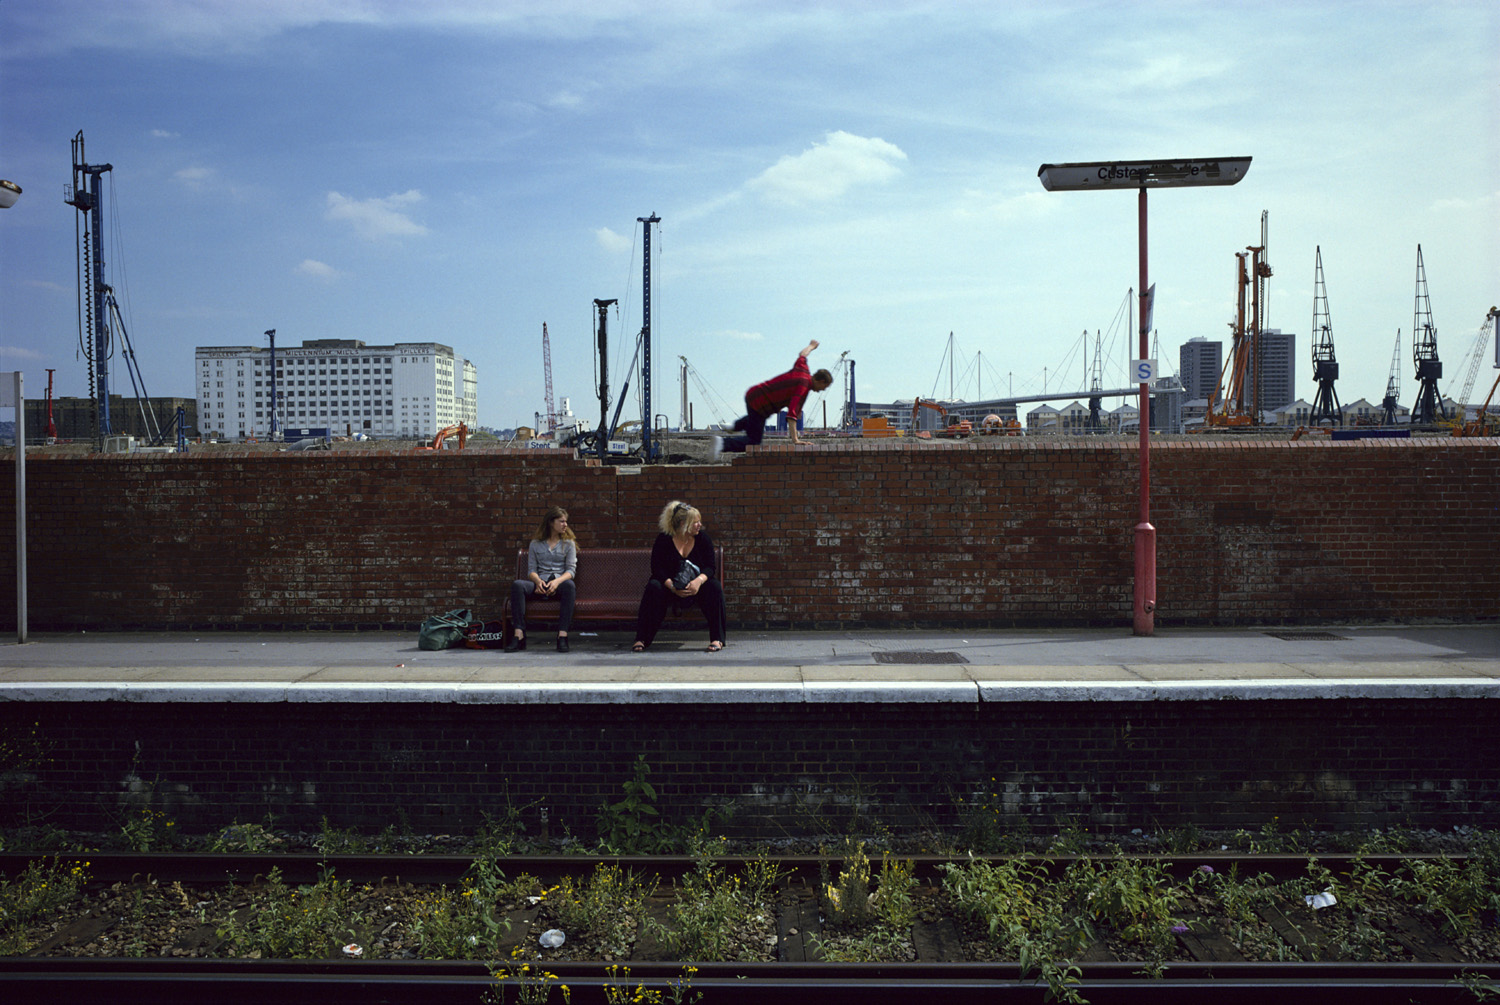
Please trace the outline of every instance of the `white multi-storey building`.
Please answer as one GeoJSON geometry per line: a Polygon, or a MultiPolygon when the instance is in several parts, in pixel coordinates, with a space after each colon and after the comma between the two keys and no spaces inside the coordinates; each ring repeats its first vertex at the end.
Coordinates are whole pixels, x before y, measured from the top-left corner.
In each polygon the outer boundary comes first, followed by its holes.
{"type": "Polygon", "coordinates": [[[231,439],[263,439],[270,436],[274,386],[277,428],[326,428],[335,435],[365,434],[374,437],[429,437],[442,428],[461,422],[477,426],[477,370],[471,362],[456,356],[451,347],[433,342],[398,343],[386,346],[368,346],[360,340],[307,340],[297,347],[277,347],[273,372],[271,348],[243,346],[197,347],[195,371],[199,433],[231,439]]]}

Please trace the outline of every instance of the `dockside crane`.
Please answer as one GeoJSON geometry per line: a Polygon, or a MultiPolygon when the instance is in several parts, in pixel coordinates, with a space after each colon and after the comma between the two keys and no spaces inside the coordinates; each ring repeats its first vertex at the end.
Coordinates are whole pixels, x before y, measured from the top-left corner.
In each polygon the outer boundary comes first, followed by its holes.
{"type": "Polygon", "coordinates": [[[1315,290],[1311,340],[1314,377],[1319,385],[1309,420],[1313,427],[1324,421],[1342,426],[1342,414],[1334,385],[1339,375],[1339,369],[1336,358],[1321,257],[1320,245],[1315,251],[1315,290]]]}
{"type": "Polygon", "coordinates": [[[1413,359],[1419,388],[1411,419],[1413,424],[1430,425],[1447,416],[1437,389],[1437,381],[1442,377],[1442,365],[1438,355],[1436,332],[1432,319],[1421,246],[1417,246],[1416,286],[1413,333],[1413,359]]]}
{"type": "Polygon", "coordinates": [[[1399,393],[1399,374],[1401,343],[1401,334],[1398,328],[1395,339],[1395,343],[1386,391],[1382,401],[1383,416],[1382,421],[1385,426],[1393,426],[1396,422],[1396,411],[1399,393]]]}

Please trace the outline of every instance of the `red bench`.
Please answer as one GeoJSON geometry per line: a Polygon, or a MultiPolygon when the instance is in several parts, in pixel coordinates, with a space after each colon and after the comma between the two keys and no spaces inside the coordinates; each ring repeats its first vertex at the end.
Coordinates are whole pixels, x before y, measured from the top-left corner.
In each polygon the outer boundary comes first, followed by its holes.
{"type": "MultiPolygon", "coordinates": [[[[574,621],[635,622],[641,597],[646,583],[651,577],[651,548],[591,548],[579,550],[574,621]]],[[[555,622],[557,598],[539,598],[533,594],[527,601],[528,623],[538,619],[555,622]]],[[[517,551],[515,579],[528,579],[528,550],[517,551]]],[[[509,599],[510,592],[506,587],[503,614],[505,639],[510,639],[513,625],[509,599]]],[[[722,584],[725,580],[724,550],[722,546],[715,545],[716,576],[722,584]]],[[[669,608],[668,618],[674,616],[669,608]]]]}

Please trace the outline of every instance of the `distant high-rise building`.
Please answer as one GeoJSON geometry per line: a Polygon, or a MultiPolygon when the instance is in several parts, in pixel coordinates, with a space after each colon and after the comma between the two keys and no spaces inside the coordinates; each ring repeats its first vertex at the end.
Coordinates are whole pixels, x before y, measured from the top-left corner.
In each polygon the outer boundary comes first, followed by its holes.
{"type": "Polygon", "coordinates": [[[1208,340],[1203,337],[1196,337],[1183,344],[1179,353],[1179,374],[1186,400],[1208,399],[1213,396],[1222,371],[1222,342],[1208,340]]]}
{"type": "MultiPolygon", "coordinates": [[[[431,342],[370,346],[359,340],[307,340],[300,346],[276,348],[274,373],[278,428],[326,428],[335,434],[364,433],[373,437],[428,437],[444,427],[461,422],[477,426],[477,370],[470,361],[457,357],[451,347],[431,342]]],[[[264,438],[271,432],[272,372],[270,347],[229,346],[196,348],[197,424],[201,433],[237,439],[264,438]]]]}
{"type": "Polygon", "coordinates": [[[1253,394],[1255,374],[1259,371],[1260,394],[1259,405],[1262,411],[1276,410],[1296,400],[1295,383],[1295,334],[1267,328],[1261,332],[1259,338],[1259,360],[1251,360],[1251,389],[1253,394]]]}

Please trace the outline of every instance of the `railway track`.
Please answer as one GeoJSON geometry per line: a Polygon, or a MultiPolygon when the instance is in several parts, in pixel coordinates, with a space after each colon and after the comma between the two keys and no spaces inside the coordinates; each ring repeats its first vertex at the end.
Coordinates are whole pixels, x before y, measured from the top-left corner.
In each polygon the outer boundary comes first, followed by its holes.
{"type": "MultiPolygon", "coordinates": [[[[1043,1001],[1051,991],[1095,1003],[1256,1002],[1339,1002],[1358,994],[1362,1005],[1390,1002],[1474,1002],[1500,984],[1500,953],[1481,955],[1445,935],[1430,913],[1417,907],[1379,915],[1383,945],[1400,947],[1400,959],[1350,960],[1314,909],[1267,902],[1256,909],[1285,959],[1254,960],[1210,918],[1184,908],[1169,958],[1153,967],[1099,938],[1065,962],[1066,983],[1049,985],[1035,966],[1025,975],[1016,959],[973,959],[970,924],[945,912],[939,893],[945,868],[968,860],[912,855],[912,881],[919,909],[910,927],[910,958],[899,962],[827,962],[818,891],[827,885],[831,862],[809,856],[779,860],[773,943],[763,961],[694,963],[690,993],[705,1003],[777,1003],[1043,1001]]],[[[328,959],[238,959],[158,953],[215,952],[221,923],[207,918],[178,932],[177,942],[145,958],[62,955],[81,944],[114,926],[107,909],[73,919],[27,955],[0,959],[0,982],[6,1001],[214,1002],[407,1003],[478,1002],[501,986],[518,1001],[516,984],[499,985],[485,961],[351,958],[334,951],[328,959]]],[[[46,859],[54,865],[88,861],[87,896],[113,905],[134,890],[175,888],[186,905],[210,888],[254,888],[275,870],[288,884],[314,884],[334,874],[344,883],[411,896],[440,885],[457,887],[475,862],[471,856],[169,855],[103,854],[46,859]]],[[[538,949],[536,940],[549,918],[535,903],[507,908],[508,929],[493,955],[515,967],[528,960],[553,976],[551,1001],[562,1001],[561,984],[576,1003],[611,1002],[622,988],[664,992],[684,977],[684,965],[641,925],[632,946],[612,959],[571,957],[538,949]]],[[[1267,885],[1307,877],[1311,855],[1255,856],[1196,853],[1172,856],[1050,856],[1022,859],[1039,874],[1062,877],[1081,864],[1126,860],[1186,884],[1196,872],[1267,877],[1267,885]]],[[[584,880],[602,866],[656,879],[657,894],[642,912],[663,920],[670,895],[702,865],[682,857],[526,856],[498,860],[506,876],[535,876],[541,889],[584,880]]],[[[1426,863],[1467,864],[1459,856],[1317,856],[1314,861],[1327,877],[1394,876],[1426,863]]],[[[0,855],[0,873],[17,877],[32,860],[29,856],[0,855]]],[[[754,860],[725,857],[713,860],[726,876],[754,867],[754,860]]],[[[366,925],[352,944],[374,945],[379,929],[366,925]]],[[[1486,932],[1497,925],[1492,913],[1479,921],[1486,932]]]]}

